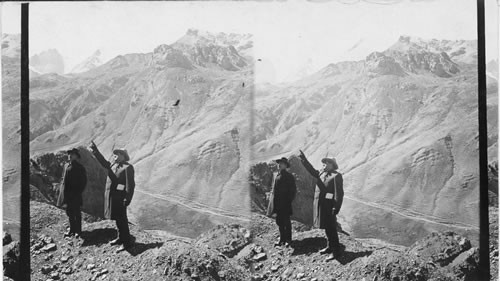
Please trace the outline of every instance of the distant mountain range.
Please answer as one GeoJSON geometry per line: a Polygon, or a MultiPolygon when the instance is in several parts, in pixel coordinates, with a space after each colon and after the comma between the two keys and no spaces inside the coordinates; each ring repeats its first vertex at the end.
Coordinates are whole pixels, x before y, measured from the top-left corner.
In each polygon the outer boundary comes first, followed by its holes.
{"type": "Polygon", "coordinates": [[[30,56],[29,63],[33,70],[38,73],[52,73],[63,74],[65,71],[65,67],[64,60],[61,54],[55,49],[50,49],[37,54],[30,56]]]}

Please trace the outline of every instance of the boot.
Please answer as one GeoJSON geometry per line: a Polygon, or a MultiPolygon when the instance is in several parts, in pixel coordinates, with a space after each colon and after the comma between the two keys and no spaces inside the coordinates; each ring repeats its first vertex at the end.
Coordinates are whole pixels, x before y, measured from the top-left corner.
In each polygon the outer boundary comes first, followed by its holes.
{"type": "Polygon", "coordinates": [[[117,238],[109,242],[110,245],[115,245],[122,244],[122,240],[121,242],[120,238],[117,238]]]}
{"type": "Polygon", "coordinates": [[[127,243],[123,243],[116,251],[116,253],[117,253],[128,250],[129,249],[132,247],[132,243],[130,242],[125,242],[127,243]]]}
{"type": "Polygon", "coordinates": [[[332,253],[333,251],[333,249],[329,247],[327,247],[325,248],[320,250],[319,253],[321,254],[325,254],[332,253]]]}

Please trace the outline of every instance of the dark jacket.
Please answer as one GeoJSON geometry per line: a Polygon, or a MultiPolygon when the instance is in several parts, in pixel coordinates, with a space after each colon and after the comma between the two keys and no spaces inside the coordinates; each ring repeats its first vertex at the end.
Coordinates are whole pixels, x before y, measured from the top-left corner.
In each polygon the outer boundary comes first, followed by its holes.
{"type": "Polygon", "coordinates": [[[273,196],[273,204],[271,213],[278,213],[284,215],[292,215],[292,203],[295,197],[296,193],[296,188],[295,179],[293,175],[284,169],[283,171],[278,172],[275,178],[272,192],[273,196]]]}
{"type": "Polygon", "coordinates": [[[116,163],[112,164],[104,158],[96,148],[93,153],[96,158],[102,166],[106,169],[108,176],[106,183],[104,206],[104,218],[115,220],[126,216],[126,203],[130,205],[133,195],[135,186],[134,173],[134,169],[132,165],[126,162],[120,164],[116,163]]]}
{"type": "Polygon", "coordinates": [[[64,170],[63,175],[63,179],[60,186],[58,199],[57,204],[59,206],[63,206],[65,203],[69,206],[81,206],[83,202],[82,194],[84,190],[87,183],[87,178],[85,169],[81,164],[76,161],[72,161],[71,163],[66,164],[64,170]]]}
{"type": "Polygon", "coordinates": [[[333,209],[335,209],[336,214],[340,211],[343,201],[344,194],[343,187],[343,179],[341,174],[335,171],[330,174],[321,173],[313,167],[307,159],[301,159],[304,166],[309,173],[317,179],[314,201],[314,225],[322,229],[327,228],[327,224],[334,223],[335,219],[332,213],[333,209]]]}

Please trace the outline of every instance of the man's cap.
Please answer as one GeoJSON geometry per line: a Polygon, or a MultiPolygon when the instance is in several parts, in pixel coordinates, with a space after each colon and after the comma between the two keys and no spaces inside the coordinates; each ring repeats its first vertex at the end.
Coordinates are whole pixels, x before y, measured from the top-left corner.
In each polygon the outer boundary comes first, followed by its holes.
{"type": "Polygon", "coordinates": [[[333,166],[335,171],[336,170],[338,169],[338,165],[335,158],[323,158],[321,161],[321,162],[326,164],[327,163],[331,163],[333,166]]]}
{"type": "Polygon", "coordinates": [[[128,154],[126,149],[115,149],[114,151],[113,149],[113,154],[119,155],[117,154],[119,154],[123,155],[125,159],[123,160],[128,161],[130,160],[130,158],[128,154]]]}
{"type": "Polygon", "coordinates": [[[67,151],[68,156],[70,154],[74,154],[78,156],[78,158],[81,158],[81,156],[78,149],[77,148],[73,148],[67,151]]]}
{"type": "Polygon", "coordinates": [[[286,164],[288,168],[289,166],[290,168],[290,164],[287,158],[285,157],[280,158],[282,159],[277,159],[274,161],[278,163],[282,162],[286,164]]]}

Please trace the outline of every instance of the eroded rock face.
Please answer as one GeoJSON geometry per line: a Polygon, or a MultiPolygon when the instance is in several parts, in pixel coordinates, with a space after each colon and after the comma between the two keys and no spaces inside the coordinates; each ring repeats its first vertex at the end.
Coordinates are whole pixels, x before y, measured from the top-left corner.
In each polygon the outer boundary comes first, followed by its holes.
{"type": "MultiPolygon", "coordinates": [[[[289,170],[294,176],[297,189],[296,196],[292,204],[293,212],[291,217],[292,219],[307,225],[313,225],[314,212],[313,211],[313,203],[316,184],[316,179],[309,174],[305,169],[297,156],[293,156],[289,158],[290,166],[289,170]]],[[[250,183],[252,191],[252,206],[255,211],[265,214],[269,203],[269,198],[272,188],[273,179],[277,171],[276,163],[270,162],[268,163],[262,162],[251,167],[250,174],[250,183]]]]}
{"type": "MultiPolygon", "coordinates": [[[[31,159],[30,174],[30,184],[36,187],[45,198],[52,204],[56,204],[59,193],[60,184],[62,180],[64,170],[64,166],[67,161],[67,155],[63,150],[62,152],[42,154],[31,159]]],[[[97,217],[103,217],[104,213],[104,193],[107,174],[90,152],[84,147],[79,148],[81,156],[80,163],[85,167],[87,174],[87,185],[84,190],[82,211],[97,217]]]]}
{"type": "Polygon", "coordinates": [[[189,29],[187,33],[174,44],[175,47],[181,49],[189,58],[194,64],[203,67],[217,66],[228,71],[238,71],[249,65],[244,56],[251,56],[251,51],[254,44],[249,40],[251,36],[247,34],[227,34],[223,33],[213,34],[192,29],[189,29]]]}
{"type": "Polygon", "coordinates": [[[374,52],[367,57],[366,60],[367,69],[371,72],[382,75],[394,75],[401,76],[405,75],[405,73],[401,66],[397,63],[393,57],[389,57],[379,52],[374,52]]]}
{"type": "Polygon", "coordinates": [[[252,208],[252,212],[257,212],[265,215],[268,205],[269,201],[269,197],[272,187],[273,177],[273,173],[277,171],[276,165],[271,165],[265,162],[261,162],[251,166],[249,176],[249,181],[251,190],[252,208]]]}
{"type": "Polygon", "coordinates": [[[168,45],[164,44],[159,46],[154,50],[153,55],[153,59],[155,63],[159,65],[163,65],[167,67],[178,67],[182,68],[191,69],[192,67],[191,63],[183,53],[179,50],[175,49],[168,45]]]}

